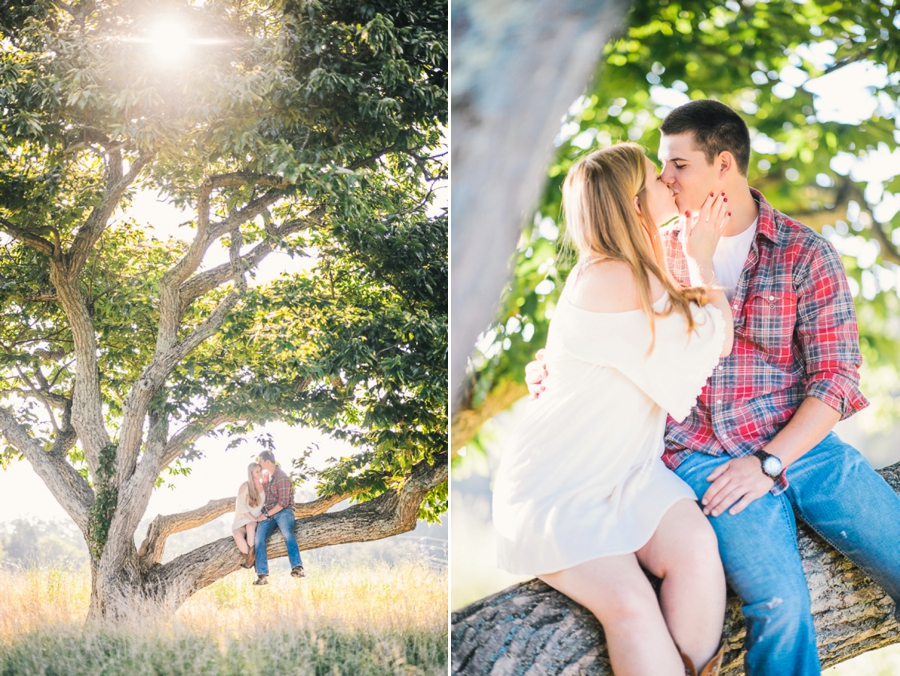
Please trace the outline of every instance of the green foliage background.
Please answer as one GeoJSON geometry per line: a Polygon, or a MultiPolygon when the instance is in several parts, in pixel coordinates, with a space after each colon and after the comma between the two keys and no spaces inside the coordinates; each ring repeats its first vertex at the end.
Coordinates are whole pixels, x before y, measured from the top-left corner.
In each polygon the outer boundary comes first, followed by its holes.
{"type": "Polygon", "coordinates": [[[556,141],[558,151],[533,220],[527,224],[516,253],[514,277],[504,297],[497,321],[487,330],[473,356],[473,382],[467,407],[477,409],[508,383],[523,381],[523,367],[545,343],[549,320],[566,275],[575,258],[562,248],[561,185],[571,163],[586,151],[625,139],[640,142],[655,161],[661,120],[670,109],[690,99],[716,98],[739,110],[754,134],[749,180],[775,207],[824,233],[840,250],[855,294],[864,360],[863,391],[876,403],[885,422],[900,415],[898,379],[900,364],[900,253],[900,216],[895,212],[900,191],[900,152],[889,156],[889,177],[867,183],[848,168],[877,150],[883,156],[899,144],[898,99],[900,92],[900,13],[891,0],[854,2],[811,0],[727,3],[685,0],[638,0],[628,14],[624,31],[607,45],[593,82],[569,110],[556,141]],[[872,114],[858,122],[833,121],[803,84],[844,68],[858,68],[866,62],[881,68],[881,84],[871,88],[872,114]]]}

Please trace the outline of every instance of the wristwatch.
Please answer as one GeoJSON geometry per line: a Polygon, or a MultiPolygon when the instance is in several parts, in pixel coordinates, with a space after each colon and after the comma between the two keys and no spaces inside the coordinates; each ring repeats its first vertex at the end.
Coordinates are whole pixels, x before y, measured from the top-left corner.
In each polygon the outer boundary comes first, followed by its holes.
{"type": "Polygon", "coordinates": [[[782,461],[777,457],[762,450],[758,450],[753,453],[753,455],[760,459],[762,472],[769,477],[775,479],[781,475],[784,469],[782,461]]]}

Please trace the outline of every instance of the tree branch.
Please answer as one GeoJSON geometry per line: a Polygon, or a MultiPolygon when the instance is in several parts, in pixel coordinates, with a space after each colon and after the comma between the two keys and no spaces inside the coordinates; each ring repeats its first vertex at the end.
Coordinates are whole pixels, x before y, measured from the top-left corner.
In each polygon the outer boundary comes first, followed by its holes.
{"type": "Polygon", "coordinates": [[[123,193],[137,178],[141,171],[152,159],[153,154],[137,157],[124,175],[122,169],[121,149],[117,148],[108,152],[107,187],[102,202],[92,210],[85,222],[79,229],[71,246],[66,255],[68,262],[68,272],[74,279],[79,275],[91,251],[107,226],[109,219],[117,207],[123,193]]]}
{"type": "Polygon", "coordinates": [[[863,51],[844,58],[830,66],[824,71],[823,76],[834,72],[846,66],[856,62],[870,59],[872,48],[870,47],[867,51],[863,51]]]}
{"type": "Polygon", "coordinates": [[[90,471],[96,476],[100,450],[110,442],[103,413],[97,357],[98,347],[92,319],[77,280],[77,275],[70,275],[66,265],[61,261],[51,260],[50,269],[50,279],[57,292],[60,304],[65,312],[73,338],[75,358],[75,383],[72,395],[72,423],[84,448],[85,455],[90,471]]]}
{"type": "MultiPolygon", "coordinates": [[[[297,233],[322,223],[320,219],[324,212],[324,208],[317,208],[306,217],[289,221],[276,228],[271,228],[270,237],[259,244],[241,258],[244,269],[249,269],[255,267],[275,249],[275,239],[297,233]]],[[[180,287],[181,311],[185,311],[192,301],[217,287],[232,278],[232,264],[220,265],[190,278],[180,287]]]]}
{"type": "Polygon", "coordinates": [[[8,234],[12,237],[26,244],[34,249],[51,257],[57,254],[54,245],[49,241],[39,236],[39,233],[49,232],[49,228],[42,228],[36,231],[28,230],[17,226],[5,218],[0,217],[0,229],[8,234]]]}
{"type": "Polygon", "coordinates": [[[900,265],[900,251],[884,231],[880,224],[872,217],[869,228],[876,240],[880,243],[882,259],[896,265],[900,265]]]}
{"type": "Polygon", "coordinates": [[[208,317],[195,328],[193,332],[162,353],[157,352],[141,376],[132,387],[127,396],[123,405],[123,421],[120,429],[118,455],[118,470],[117,474],[120,490],[124,490],[126,485],[133,476],[141,446],[144,420],[149,403],[173,369],[195,348],[214,333],[221,325],[226,315],[236,304],[241,296],[236,292],[230,292],[219,304],[208,317]]]}
{"type": "Polygon", "coordinates": [[[451,436],[454,456],[457,450],[472,440],[484,423],[522,398],[528,395],[528,390],[524,383],[513,381],[505,381],[490,391],[481,405],[476,408],[470,408],[468,401],[468,394],[464,396],[464,400],[457,409],[453,417],[451,436]]]}
{"type": "Polygon", "coordinates": [[[270,206],[283,197],[283,192],[288,184],[283,183],[247,203],[243,208],[234,210],[223,220],[210,225],[209,234],[210,240],[214,240],[228,233],[237,225],[245,223],[262,214],[270,206]]]}
{"type": "Polygon", "coordinates": [[[0,431],[11,446],[23,454],[51,492],[84,534],[87,535],[89,516],[88,511],[94,500],[94,495],[86,480],[67,462],[63,454],[58,452],[75,437],[71,436],[60,442],[58,436],[57,442],[61,447],[54,446],[53,452],[47,453],[41,446],[17,421],[12,413],[5,407],[0,407],[0,431]]]}
{"type": "MultiPolygon", "coordinates": [[[[166,541],[170,535],[201,526],[223,515],[234,511],[236,497],[229,497],[210,501],[207,505],[194,510],[176,514],[156,516],[150,525],[146,536],[138,552],[142,567],[159,564],[162,558],[166,541]]],[[[293,510],[296,518],[305,518],[326,512],[331,507],[352,496],[348,494],[322,497],[310,502],[295,504],[293,510]]]]}
{"type": "Polygon", "coordinates": [[[225,423],[237,421],[235,417],[224,413],[208,414],[205,418],[190,422],[170,438],[162,450],[159,461],[160,471],[180,456],[187,447],[212,430],[225,423]]]}

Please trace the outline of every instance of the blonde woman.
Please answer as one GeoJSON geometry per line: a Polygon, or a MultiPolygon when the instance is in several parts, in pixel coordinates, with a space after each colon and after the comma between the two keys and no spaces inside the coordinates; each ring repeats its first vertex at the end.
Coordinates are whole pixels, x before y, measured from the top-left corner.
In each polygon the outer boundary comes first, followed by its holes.
{"type": "MultiPolygon", "coordinates": [[[[666,416],[685,419],[720,357],[729,354],[733,337],[730,307],[719,287],[684,289],[674,281],[667,269],[657,227],[678,215],[671,190],[659,180],[653,164],[636,144],[621,144],[593,153],[573,165],[562,188],[567,236],[580,255],[554,311],[546,345],[544,391],[530,406],[521,428],[503,454],[495,484],[493,506],[500,566],[514,573],[535,575],[593,612],[603,626],[615,675],[683,676],[686,664],[706,665],[701,674],[715,673],[722,656],[720,643],[725,604],[725,582],[714,532],[699,508],[693,490],[661,462],[666,416]],[[663,579],[659,602],[643,570],[663,579]]],[[[729,216],[724,193],[715,195],[689,221],[683,248],[711,280],[712,255],[729,216]]]]}
{"type": "Polygon", "coordinates": [[[257,520],[265,503],[265,493],[262,481],[262,468],[258,463],[254,462],[248,466],[248,481],[240,486],[235,502],[235,517],[232,527],[232,535],[240,552],[245,555],[245,562],[241,564],[244,569],[254,566],[255,556],[254,546],[257,520]]]}

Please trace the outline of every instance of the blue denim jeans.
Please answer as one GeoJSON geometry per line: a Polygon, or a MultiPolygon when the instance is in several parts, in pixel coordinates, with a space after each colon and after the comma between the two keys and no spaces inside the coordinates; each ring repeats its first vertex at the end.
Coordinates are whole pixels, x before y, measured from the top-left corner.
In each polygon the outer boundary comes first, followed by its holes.
{"type": "MultiPolygon", "coordinates": [[[[857,451],[832,433],[788,468],[789,489],[777,497],[767,493],[736,515],[723,514],[709,519],[718,536],[720,552],[728,582],[741,599],[747,631],[745,672],[750,676],[817,676],[821,673],[809,597],[797,545],[795,512],[815,531],[864,570],[899,604],[900,601],[900,498],[857,451]]],[[[675,471],[701,498],[710,484],[706,479],[714,468],[730,459],[726,454],[718,457],[694,452],[675,471]]]]}
{"type": "Polygon", "coordinates": [[[268,564],[266,546],[267,539],[277,526],[284,538],[291,567],[301,566],[302,562],[299,548],[294,531],[295,517],[291,507],[278,512],[271,518],[257,524],[255,540],[255,569],[258,575],[268,575],[268,564]]]}

